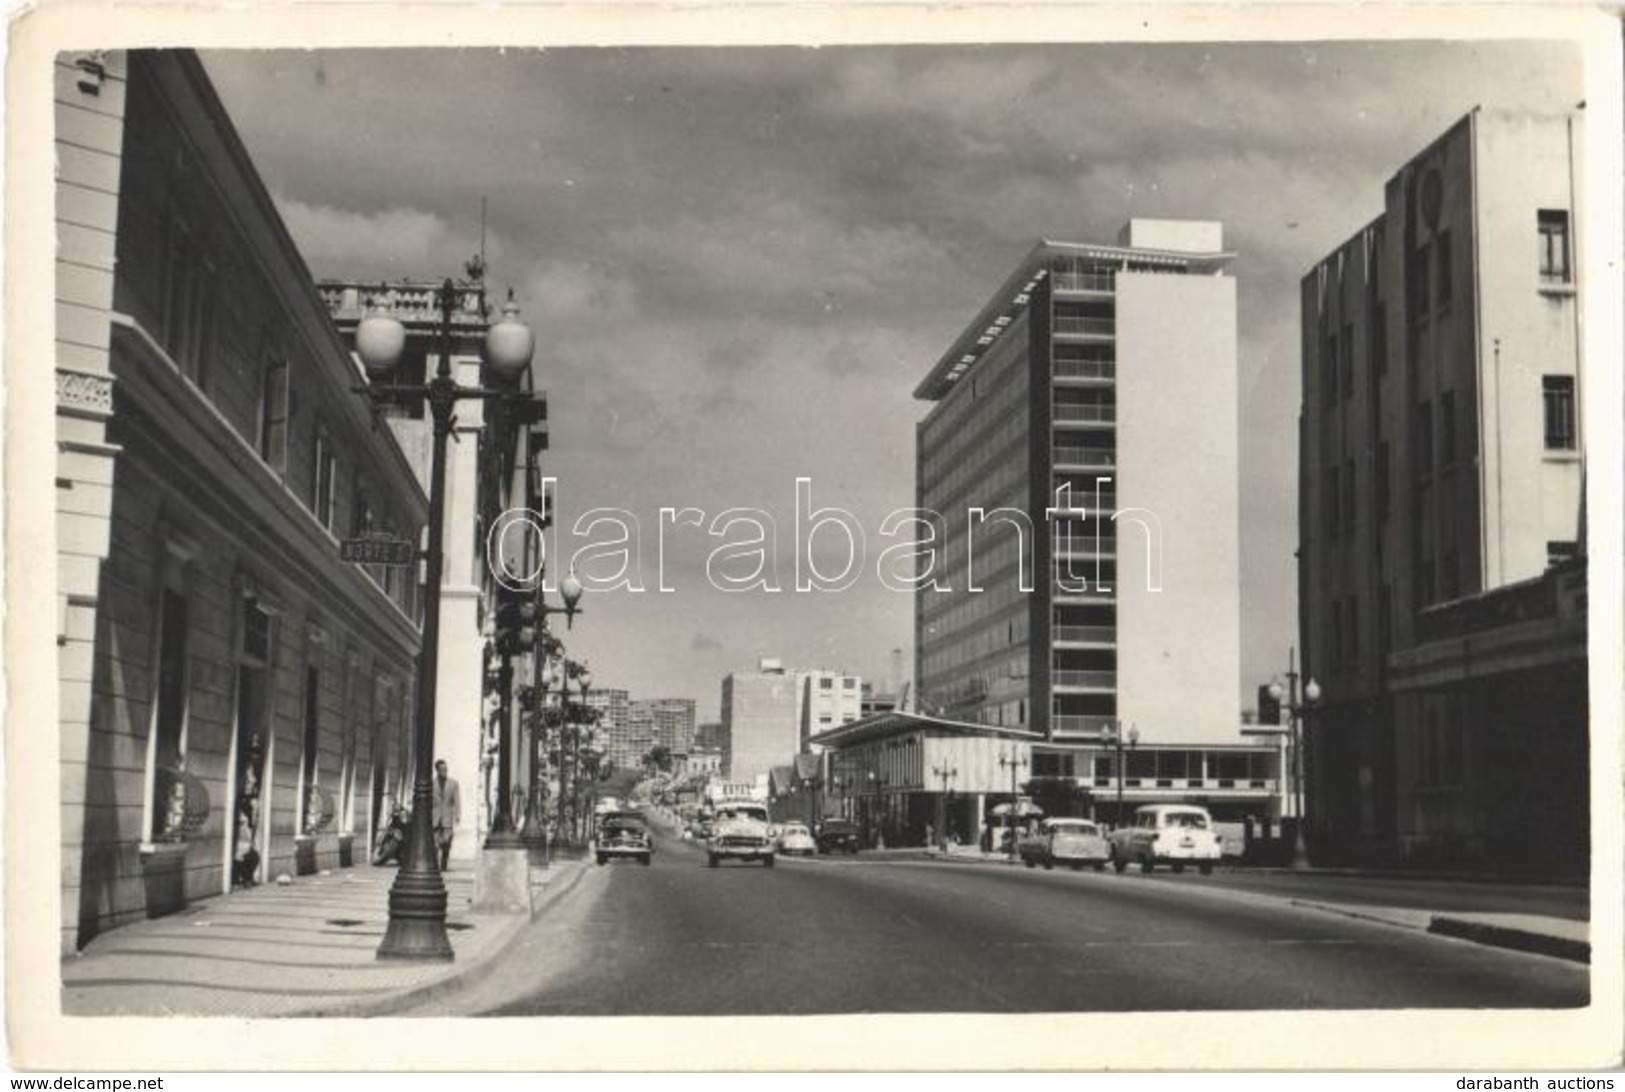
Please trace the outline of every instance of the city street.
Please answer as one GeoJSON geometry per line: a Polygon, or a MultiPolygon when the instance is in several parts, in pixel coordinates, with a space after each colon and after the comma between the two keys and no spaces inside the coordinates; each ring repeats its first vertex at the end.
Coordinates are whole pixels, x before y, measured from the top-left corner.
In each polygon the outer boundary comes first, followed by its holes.
{"type": "MultiPolygon", "coordinates": [[[[822,1013],[940,1011],[998,1012],[1580,1006],[1589,998],[1585,965],[1491,948],[1292,905],[1293,897],[1353,904],[1354,878],[1048,872],[882,856],[780,861],[774,869],[736,863],[709,870],[699,849],[661,830],[653,867],[625,864],[591,869],[579,888],[519,941],[488,980],[413,1014],[541,1015],[822,1013]]],[[[1480,910],[1506,902],[1490,885],[1422,884],[1418,898],[1480,910]]],[[[1584,916],[1577,898],[1536,895],[1570,916],[1584,916]]]]}

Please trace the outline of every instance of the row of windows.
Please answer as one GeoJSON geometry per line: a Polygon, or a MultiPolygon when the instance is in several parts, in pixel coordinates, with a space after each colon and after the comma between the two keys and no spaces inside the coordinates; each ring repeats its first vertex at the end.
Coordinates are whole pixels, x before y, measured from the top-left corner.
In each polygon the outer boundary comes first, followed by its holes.
{"type": "Polygon", "coordinates": [[[992,428],[967,439],[965,444],[946,447],[938,456],[938,466],[922,469],[921,480],[927,484],[926,503],[941,511],[972,493],[982,496],[1001,493],[1013,482],[1027,474],[1026,448],[1028,432],[1026,415],[1022,413],[1005,418],[992,428]]]}
{"type": "Polygon", "coordinates": [[[927,418],[921,429],[920,440],[922,459],[928,462],[939,446],[962,434],[960,426],[966,416],[987,408],[982,403],[984,395],[991,393],[997,396],[996,405],[1003,406],[1024,395],[1026,385],[1018,374],[1026,361],[1021,338],[1012,338],[1008,328],[994,349],[971,367],[971,371],[954,385],[949,394],[927,418]]]}

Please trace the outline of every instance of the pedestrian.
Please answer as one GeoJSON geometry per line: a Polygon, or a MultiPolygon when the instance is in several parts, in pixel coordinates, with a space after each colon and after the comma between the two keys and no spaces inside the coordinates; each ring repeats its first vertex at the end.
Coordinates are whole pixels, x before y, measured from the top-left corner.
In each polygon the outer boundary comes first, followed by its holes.
{"type": "Polygon", "coordinates": [[[445,759],[436,760],[432,819],[436,841],[439,850],[441,871],[447,871],[454,830],[460,819],[460,792],[458,782],[448,776],[448,768],[445,759]]]}
{"type": "Polygon", "coordinates": [[[934,838],[935,833],[933,824],[928,821],[925,825],[925,844],[927,848],[933,847],[935,843],[934,838]]]}

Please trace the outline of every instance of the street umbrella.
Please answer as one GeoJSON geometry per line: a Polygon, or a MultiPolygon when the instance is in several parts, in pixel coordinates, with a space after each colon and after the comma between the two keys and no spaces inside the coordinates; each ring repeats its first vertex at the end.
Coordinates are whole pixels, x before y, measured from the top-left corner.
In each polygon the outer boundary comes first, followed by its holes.
{"type": "MultiPolygon", "coordinates": [[[[1018,817],[1042,816],[1045,811],[1029,800],[1024,798],[1017,801],[1014,808],[1014,814],[1018,817]]],[[[990,810],[989,814],[995,817],[1003,817],[1012,814],[1012,804],[1004,803],[995,806],[990,810]]]]}

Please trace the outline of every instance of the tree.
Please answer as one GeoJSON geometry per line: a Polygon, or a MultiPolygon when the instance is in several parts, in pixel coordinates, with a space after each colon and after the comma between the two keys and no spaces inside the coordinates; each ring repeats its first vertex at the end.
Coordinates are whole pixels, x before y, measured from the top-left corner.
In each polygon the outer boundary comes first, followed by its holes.
{"type": "Polygon", "coordinates": [[[672,770],[673,759],[669,748],[664,745],[657,744],[646,753],[643,761],[645,766],[668,774],[672,770]]]}

